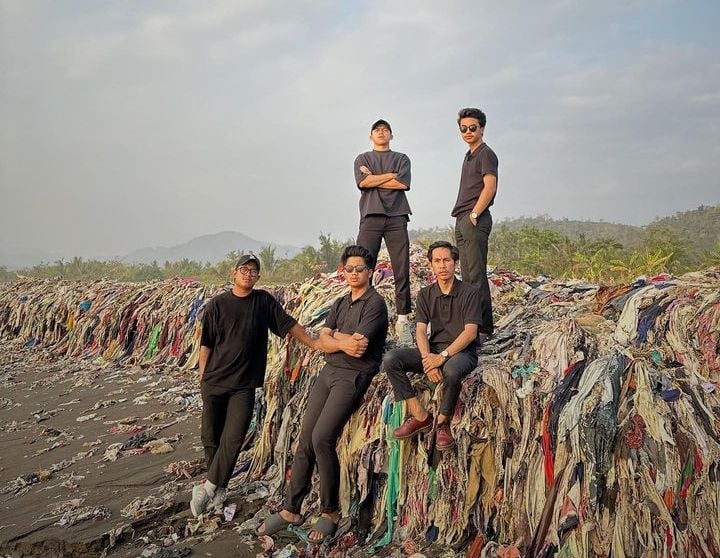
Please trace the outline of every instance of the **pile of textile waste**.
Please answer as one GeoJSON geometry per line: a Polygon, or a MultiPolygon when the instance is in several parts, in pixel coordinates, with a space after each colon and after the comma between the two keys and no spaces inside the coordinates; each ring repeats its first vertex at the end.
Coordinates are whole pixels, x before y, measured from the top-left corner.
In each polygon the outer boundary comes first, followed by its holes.
{"type": "MultiPolygon", "coordinates": [[[[581,282],[522,277],[510,271],[496,270],[490,276],[496,322],[496,333],[480,350],[479,366],[466,380],[451,424],[457,447],[449,452],[435,451],[430,437],[398,442],[390,433],[404,418],[403,403],[394,403],[389,383],[382,372],[375,378],[361,406],[343,431],[338,447],[342,470],[341,503],[345,522],[325,555],[356,544],[379,553],[392,547],[453,548],[470,556],[720,556],[720,267],[677,277],[640,278],[632,284],[608,287],[581,282]]],[[[29,280],[0,285],[0,336],[28,346],[38,345],[60,354],[118,364],[166,364],[190,370],[197,364],[202,306],[219,289],[181,280],[136,284],[29,280]]],[[[267,488],[266,510],[280,507],[307,396],[324,359],[296,342],[271,336],[265,391],[259,394],[248,449],[241,454],[229,493],[242,493],[259,483],[267,488]]],[[[292,315],[316,334],[334,300],[348,290],[340,274],[320,274],[302,283],[270,289],[292,315]]],[[[381,256],[373,281],[394,316],[392,268],[381,256]]],[[[413,247],[411,258],[413,296],[433,278],[422,250],[413,247]]],[[[442,388],[419,378],[416,383],[421,399],[436,407],[442,388]]],[[[309,515],[319,512],[316,487],[305,502],[309,515]]]]}

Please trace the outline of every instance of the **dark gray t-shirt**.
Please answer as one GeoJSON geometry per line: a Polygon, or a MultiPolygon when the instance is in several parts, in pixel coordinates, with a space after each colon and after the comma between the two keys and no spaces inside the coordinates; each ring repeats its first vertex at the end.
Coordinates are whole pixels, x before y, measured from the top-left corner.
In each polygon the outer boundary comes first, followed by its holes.
{"type": "Polygon", "coordinates": [[[362,296],[353,301],[350,293],[337,299],[333,305],[326,319],[325,327],[347,334],[360,333],[368,339],[368,346],[363,355],[358,358],[352,357],[343,352],[330,353],[326,354],[325,359],[327,363],[340,368],[363,372],[369,374],[375,374],[380,367],[388,329],[388,316],[387,307],[384,300],[372,286],[362,296]]]}
{"type": "Polygon", "coordinates": [[[360,171],[360,166],[366,166],[374,176],[387,173],[397,173],[397,180],[410,189],[411,173],[411,166],[409,158],[405,154],[389,150],[387,151],[370,151],[358,155],[354,163],[354,169],[356,184],[361,191],[361,195],[359,204],[361,217],[375,214],[389,216],[409,215],[412,213],[404,190],[394,190],[379,188],[372,188],[364,189],[359,186],[360,182],[367,176],[360,171]]]}
{"type": "MultiPolygon", "coordinates": [[[[423,288],[419,291],[416,304],[416,322],[430,324],[431,332],[429,340],[432,352],[440,352],[449,346],[462,332],[466,324],[482,324],[480,294],[479,288],[472,284],[463,282],[455,277],[450,293],[444,295],[436,283],[423,288]]],[[[476,343],[472,342],[463,351],[476,351],[476,343]]]]}
{"type": "MultiPolygon", "coordinates": [[[[472,153],[468,151],[463,160],[459,190],[456,202],[451,214],[455,218],[472,211],[484,186],[483,178],[487,173],[498,177],[498,159],[495,153],[487,144],[483,143],[472,153]]],[[[489,202],[488,209],[494,202],[494,198],[489,202]]]]}

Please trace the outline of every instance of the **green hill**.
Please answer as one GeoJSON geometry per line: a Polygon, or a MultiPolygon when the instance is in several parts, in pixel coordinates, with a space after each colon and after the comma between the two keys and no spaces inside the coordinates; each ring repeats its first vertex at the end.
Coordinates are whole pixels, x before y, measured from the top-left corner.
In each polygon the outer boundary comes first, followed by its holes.
{"type": "Polygon", "coordinates": [[[534,217],[525,217],[504,220],[497,223],[496,227],[504,226],[512,230],[517,230],[528,227],[540,230],[549,230],[571,238],[577,238],[583,236],[590,241],[601,239],[612,239],[629,248],[637,247],[641,242],[643,234],[643,228],[629,225],[599,221],[584,221],[564,219],[553,219],[546,215],[534,217]]]}
{"type": "MultiPolygon", "coordinates": [[[[649,235],[670,231],[687,243],[692,252],[699,253],[713,249],[720,240],[720,205],[716,206],[701,206],[696,209],[677,213],[671,216],[659,218],[643,227],[602,221],[588,221],[564,219],[554,219],[546,215],[508,219],[496,222],[494,229],[505,228],[515,231],[526,228],[555,232],[572,239],[584,237],[587,241],[604,240],[614,240],[629,249],[640,247],[649,235]]],[[[409,231],[410,240],[415,241],[426,239],[446,239],[452,235],[452,227],[436,227],[424,229],[413,229],[409,231]]]]}
{"type": "Polygon", "coordinates": [[[693,249],[699,251],[712,250],[720,240],[720,206],[701,206],[694,210],[679,212],[672,216],[657,219],[645,227],[645,231],[662,230],[670,230],[689,242],[693,249]]]}

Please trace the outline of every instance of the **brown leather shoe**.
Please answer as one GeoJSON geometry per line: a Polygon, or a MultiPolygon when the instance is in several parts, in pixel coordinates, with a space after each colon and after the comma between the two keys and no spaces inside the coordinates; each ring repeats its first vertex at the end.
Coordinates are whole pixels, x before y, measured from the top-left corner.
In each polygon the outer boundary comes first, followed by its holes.
{"type": "Polygon", "coordinates": [[[436,432],[436,448],[441,451],[446,451],[451,449],[455,446],[455,442],[450,430],[450,424],[448,420],[442,424],[438,425],[436,432]]]}
{"type": "Polygon", "coordinates": [[[411,416],[398,428],[394,430],[393,434],[396,439],[406,439],[412,437],[417,434],[427,432],[431,430],[433,421],[433,417],[429,412],[427,417],[423,422],[411,416]]]}

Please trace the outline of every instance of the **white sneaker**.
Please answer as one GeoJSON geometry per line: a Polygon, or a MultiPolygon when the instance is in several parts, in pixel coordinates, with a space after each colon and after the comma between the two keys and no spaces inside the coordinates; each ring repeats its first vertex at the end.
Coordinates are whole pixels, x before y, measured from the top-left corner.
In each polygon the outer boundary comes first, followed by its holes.
{"type": "Polygon", "coordinates": [[[192,492],[192,497],[190,503],[190,508],[194,517],[197,517],[206,511],[208,504],[211,499],[211,497],[206,490],[203,484],[198,484],[193,487],[192,492]]]}
{"type": "Polygon", "coordinates": [[[409,320],[405,319],[406,320],[397,320],[395,326],[395,330],[397,337],[399,345],[406,346],[410,346],[414,343],[412,335],[412,324],[409,320]]]}
{"type": "Polygon", "coordinates": [[[209,504],[207,508],[221,511],[225,502],[227,493],[227,488],[217,488],[214,495],[209,504]]]}

